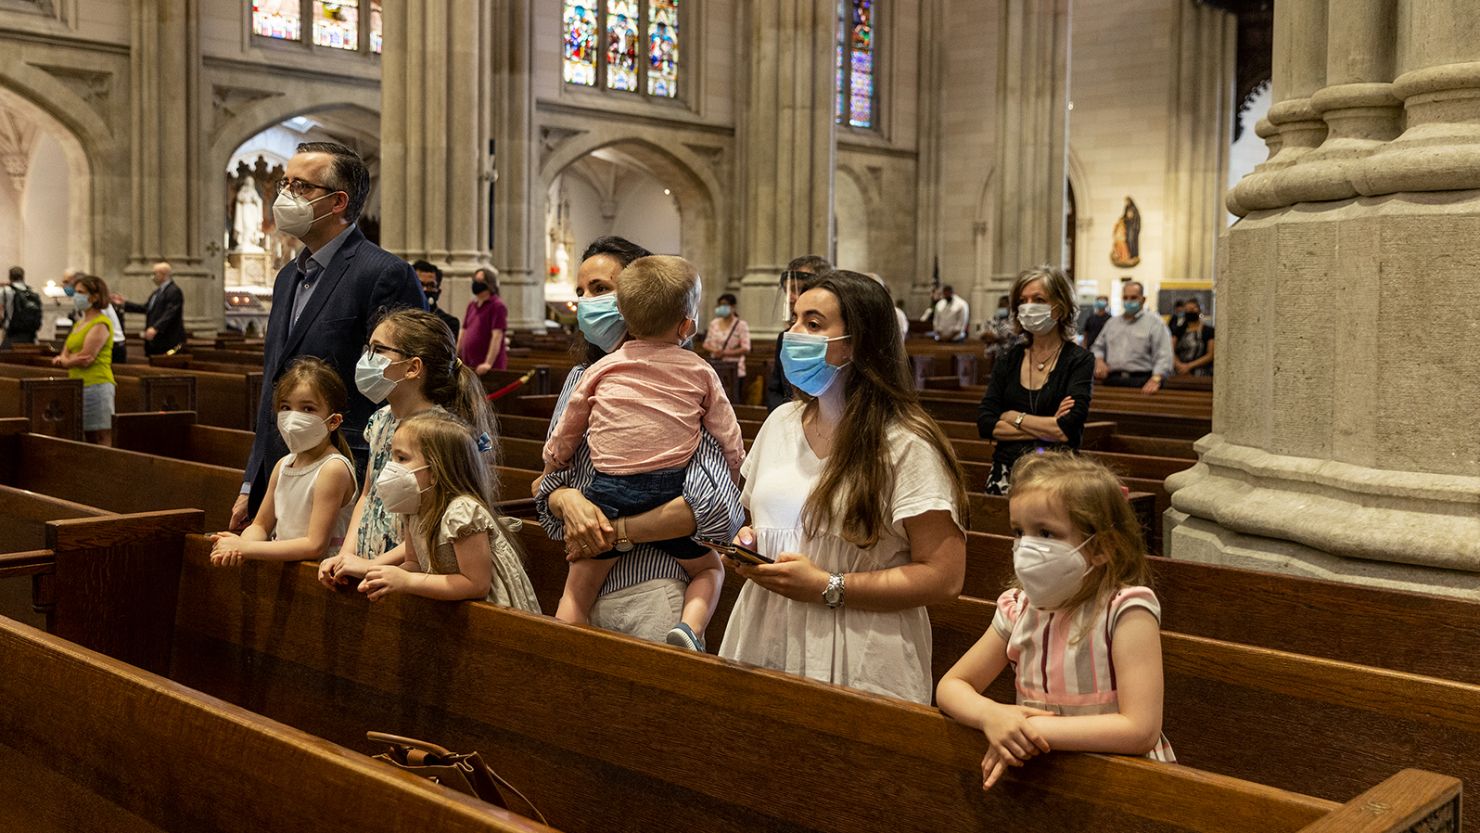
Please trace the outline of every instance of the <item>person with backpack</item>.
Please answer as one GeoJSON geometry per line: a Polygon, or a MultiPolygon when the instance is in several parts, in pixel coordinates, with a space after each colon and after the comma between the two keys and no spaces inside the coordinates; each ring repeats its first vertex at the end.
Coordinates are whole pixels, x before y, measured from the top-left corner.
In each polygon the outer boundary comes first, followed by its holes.
{"type": "Polygon", "coordinates": [[[9,287],[0,296],[3,300],[3,322],[4,336],[0,349],[8,349],[14,344],[34,344],[43,319],[41,297],[26,285],[24,269],[19,266],[12,266],[8,272],[9,287]]]}

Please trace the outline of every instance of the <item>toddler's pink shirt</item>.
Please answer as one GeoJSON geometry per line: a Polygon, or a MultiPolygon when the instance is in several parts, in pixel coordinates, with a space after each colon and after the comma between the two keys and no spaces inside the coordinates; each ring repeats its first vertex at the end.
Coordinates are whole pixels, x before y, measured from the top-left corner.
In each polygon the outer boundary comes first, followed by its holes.
{"type": "Polygon", "coordinates": [[[566,466],[585,435],[595,470],[612,475],[631,475],[686,467],[698,448],[701,425],[718,441],[732,470],[737,470],[744,458],[743,441],[737,419],[714,369],[697,354],[674,343],[631,339],[587,369],[569,398],[560,420],[544,447],[545,462],[558,470],[566,466]]]}

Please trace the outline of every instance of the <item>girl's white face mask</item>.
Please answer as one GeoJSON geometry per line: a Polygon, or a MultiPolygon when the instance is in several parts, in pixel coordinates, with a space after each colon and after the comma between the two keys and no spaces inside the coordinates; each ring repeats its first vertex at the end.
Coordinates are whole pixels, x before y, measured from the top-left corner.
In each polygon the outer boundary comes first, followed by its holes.
{"type": "Polygon", "coordinates": [[[278,430],[289,450],[297,455],[316,447],[328,437],[329,433],[326,421],[310,414],[290,410],[278,412],[277,420],[278,430]]]}
{"type": "Polygon", "coordinates": [[[1057,609],[1075,595],[1092,566],[1080,551],[1094,536],[1089,537],[1077,547],[1071,547],[1066,541],[1030,536],[1023,536],[1014,543],[1013,554],[1014,571],[1031,604],[1039,609],[1057,609]]]}
{"type": "Polygon", "coordinates": [[[396,514],[415,514],[419,508],[420,495],[424,490],[420,489],[414,473],[428,467],[426,465],[416,469],[410,469],[398,462],[392,461],[387,463],[376,479],[377,494],[388,512],[396,514]]]}

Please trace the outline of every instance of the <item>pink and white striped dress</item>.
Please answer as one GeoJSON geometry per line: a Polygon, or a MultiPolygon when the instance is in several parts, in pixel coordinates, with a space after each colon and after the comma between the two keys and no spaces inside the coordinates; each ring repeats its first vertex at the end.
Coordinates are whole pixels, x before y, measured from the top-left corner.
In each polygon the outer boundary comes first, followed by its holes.
{"type": "MultiPolygon", "coordinates": [[[[1041,610],[1031,605],[1022,589],[1009,589],[999,597],[992,626],[1007,643],[1007,657],[1014,667],[1018,704],[1048,710],[1061,715],[1098,715],[1118,712],[1116,674],[1111,649],[1115,628],[1121,615],[1134,608],[1145,608],[1160,622],[1160,605],[1151,589],[1143,586],[1121,588],[1106,605],[1084,604],[1074,610],[1041,610]]],[[[1164,734],[1146,758],[1175,764],[1175,753],[1164,734]]]]}

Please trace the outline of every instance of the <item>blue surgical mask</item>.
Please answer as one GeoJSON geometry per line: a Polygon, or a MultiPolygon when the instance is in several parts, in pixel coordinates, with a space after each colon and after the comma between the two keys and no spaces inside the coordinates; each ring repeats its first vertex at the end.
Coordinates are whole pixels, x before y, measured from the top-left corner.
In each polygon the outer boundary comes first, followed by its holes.
{"type": "Polygon", "coordinates": [[[73,297],[74,306],[78,312],[83,311],[92,306],[90,299],[85,295],[80,295],[74,294],[73,297]]]}
{"type": "Polygon", "coordinates": [[[820,335],[786,332],[783,336],[780,357],[784,373],[788,381],[806,394],[815,397],[823,395],[835,382],[844,366],[833,366],[826,361],[827,344],[833,341],[851,338],[847,335],[830,338],[820,335]]]}
{"type": "Polygon", "coordinates": [[[75,296],[75,287],[69,285],[64,287],[64,292],[66,296],[71,297],[75,296]]]}
{"type": "Polygon", "coordinates": [[[1099,300],[1095,300],[1093,304],[1095,311],[1102,311],[1106,309],[1108,305],[1107,301],[1099,300]]]}
{"type": "Polygon", "coordinates": [[[1126,313],[1133,315],[1141,311],[1142,306],[1142,301],[1138,300],[1128,300],[1124,302],[1124,309],[1126,313]]]}
{"type": "Polygon", "coordinates": [[[624,320],[617,306],[617,297],[615,293],[608,293],[600,296],[582,298],[577,305],[578,327],[587,340],[605,352],[610,353],[620,345],[627,332],[624,320]]]}
{"type": "Polygon", "coordinates": [[[732,312],[732,307],[727,304],[721,304],[716,307],[715,312],[716,316],[722,318],[726,318],[730,316],[732,312]]]}

